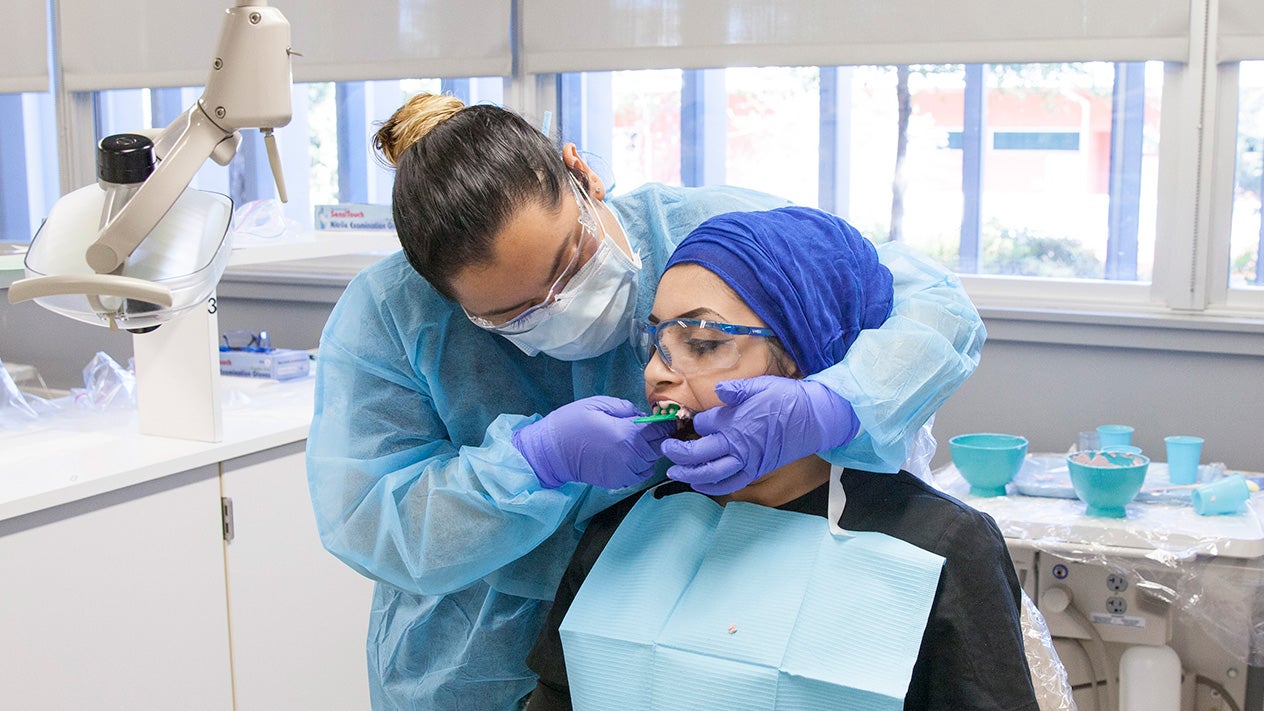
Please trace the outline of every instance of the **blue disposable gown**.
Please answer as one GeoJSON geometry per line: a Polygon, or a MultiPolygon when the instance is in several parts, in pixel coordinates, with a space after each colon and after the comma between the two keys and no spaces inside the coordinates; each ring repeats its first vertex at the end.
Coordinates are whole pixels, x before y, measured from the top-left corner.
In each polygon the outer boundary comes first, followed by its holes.
{"type": "MultiPolygon", "coordinates": [[[[599,393],[641,403],[644,399],[643,373],[628,343],[596,358],[574,362],[527,356],[507,340],[473,326],[457,305],[438,295],[399,252],[366,269],[352,281],[334,309],[322,335],[316,385],[316,408],[307,448],[308,476],[317,524],[326,549],[376,582],[367,646],[370,687],[374,709],[513,709],[536,682],[524,661],[545,619],[553,593],[589,517],[637,489],[609,491],[574,482],[544,490],[510,440],[513,431],[564,404],[599,393]]],[[[930,367],[901,358],[900,366],[929,368],[935,379],[860,362],[857,376],[849,376],[847,361],[816,377],[852,400],[863,424],[853,457],[893,472],[905,458],[899,440],[917,429],[974,369],[984,334],[979,316],[951,274],[923,260],[907,280],[897,272],[893,320],[910,304],[900,347],[917,346],[922,357],[943,359],[930,367]],[[886,423],[873,417],[904,417],[886,423]],[[952,308],[931,310],[940,301],[952,308]]],[[[639,277],[637,317],[648,315],[662,267],[676,244],[706,218],[728,211],[769,209],[787,204],[771,196],[732,187],[686,189],[651,184],[608,201],[644,262],[639,277]]],[[[851,463],[846,447],[829,458],[851,463]]]]}

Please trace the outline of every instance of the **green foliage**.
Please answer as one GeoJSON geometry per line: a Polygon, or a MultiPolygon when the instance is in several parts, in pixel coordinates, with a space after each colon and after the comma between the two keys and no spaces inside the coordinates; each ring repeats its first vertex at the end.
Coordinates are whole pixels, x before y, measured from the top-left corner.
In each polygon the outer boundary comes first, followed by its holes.
{"type": "Polygon", "coordinates": [[[992,78],[993,85],[1000,90],[1008,90],[1023,94],[1034,91],[1042,93],[1057,93],[1068,90],[1081,89],[1100,95],[1110,95],[1110,88],[1097,86],[1087,62],[1068,63],[988,64],[987,68],[992,78]]]}
{"type": "Polygon", "coordinates": [[[874,223],[865,228],[857,226],[858,230],[872,242],[876,245],[880,245],[891,241],[889,226],[885,224],[874,223]]]}
{"type": "Polygon", "coordinates": [[[1231,275],[1235,277],[1240,277],[1242,281],[1249,284],[1254,283],[1258,274],[1258,253],[1254,251],[1247,251],[1240,254],[1233,259],[1231,265],[1231,275]]]}
{"type": "MultiPolygon", "coordinates": [[[[1001,275],[1101,279],[1104,274],[1104,265],[1090,250],[1074,238],[1043,235],[1026,228],[1008,228],[996,220],[992,220],[983,227],[983,252],[980,273],[1001,275]]],[[[919,244],[918,249],[928,257],[951,268],[959,266],[959,240],[946,240],[929,244],[919,244]]],[[[874,225],[861,231],[877,245],[890,241],[885,226],[874,225]]],[[[1240,260],[1250,258],[1252,270],[1254,255],[1244,255],[1240,260]]]]}
{"type": "Polygon", "coordinates": [[[953,269],[957,267],[959,263],[959,243],[955,241],[941,241],[928,246],[919,248],[925,255],[941,264],[953,269]]]}
{"type": "Polygon", "coordinates": [[[1039,234],[1025,228],[1007,228],[993,219],[984,228],[981,273],[1026,276],[1084,278],[1103,278],[1104,266],[1091,251],[1075,239],[1039,234]]]}
{"type": "Polygon", "coordinates": [[[1253,196],[1259,201],[1261,193],[1261,181],[1264,176],[1264,161],[1261,150],[1261,139],[1241,133],[1238,139],[1238,149],[1236,165],[1236,178],[1239,196],[1244,194],[1253,196]]]}
{"type": "Polygon", "coordinates": [[[311,108],[309,121],[310,195],[312,204],[335,203],[338,198],[337,112],[335,106],[336,94],[335,85],[330,82],[315,82],[307,85],[307,98],[311,108]]]}

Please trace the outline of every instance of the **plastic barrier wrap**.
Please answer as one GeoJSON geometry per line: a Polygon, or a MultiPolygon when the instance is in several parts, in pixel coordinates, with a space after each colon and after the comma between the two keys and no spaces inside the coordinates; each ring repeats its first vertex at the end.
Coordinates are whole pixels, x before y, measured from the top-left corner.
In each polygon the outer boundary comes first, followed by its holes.
{"type": "Polygon", "coordinates": [[[1024,590],[1022,597],[1021,623],[1024,639],[1024,649],[1030,671],[1032,682],[1041,711],[1077,711],[1066,671],[1054,648],[1052,639],[1042,614],[1024,590]]]}
{"type": "MultiPolygon", "coordinates": [[[[1189,503],[1189,489],[1174,489],[1166,479],[1166,464],[1152,461],[1141,496],[1127,507],[1127,517],[1118,519],[1085,516],[1085,504],[1076,498],[1067,498],[1051,472],[1064,455],[1031,455],[1022,471],[1008,487],[1006,496],[983,498],[971,496],[966,482],[952,464],[935,471],[934,484],[947,493],[992,516],[1005,537],[1039,553],[1049,554],[1066,561],[1093,565],[1128,577],[1152,603],[1170,606],[1172,623],[1199,630],[1239,661],[1253,667],[1264,666],[1264,604],[1259,593],[1264,585],[1264,571],[1257,560],[1264,556],[1264,528],[1261,524],[1259,493],[1252,494],[1235,515],[1199,516],[1189,503]],[[1022,494],[1020,488],[1028,489],[1034,480],[1049,490],[1041,497],[1022,494]],[[1219,561],[1213,575],[1208,567],[1219,561]]],[[[1217,464],[1200,466],[1200,484],[1234,473],[1217,464]]]]}
{"type": "Polygon", "coordinates": [[[35,419],[39,416],[27,394],[21,391],[8,371],[0,363],[0,426],[7,421],[21,422],[35,419]]]}
{"type": "Polygon", "coordinates": [[[115,409],[134,409],[136,405],[135,384],[135,373],[129,368],[124,368],[104,352],[98,352],[83,369],[85,388],[74,388],[71,392],[75,405],[83,409],[95,411],[103,411],[115,409]]]}

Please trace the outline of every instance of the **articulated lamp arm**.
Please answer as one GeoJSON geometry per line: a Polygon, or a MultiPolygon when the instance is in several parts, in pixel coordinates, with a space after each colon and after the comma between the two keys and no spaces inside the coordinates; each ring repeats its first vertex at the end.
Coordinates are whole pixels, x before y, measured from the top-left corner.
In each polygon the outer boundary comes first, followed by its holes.
{"type": "Polygon", "coordinates": [[[102,228],[96,241],[87,248],[86,258],[89,265],[97,274],[109,274],[121,267],[172,206],[209,155],[222,142],[233,138],[233,134],[225,132],[207,119],[200,106],[195,105],[175,122],[185,124],[172,150],[159,162],[153,173],[144,182],[129,202],[102,228]]]}
{"type": "Polygon", "coordinates": [[[212,70],[200,100],[162,132],[154,143],[157,167],[115,217],[102,227],[95,243],[87,249],[87,264],[98,274],[109,274],[117,271],[165,215],[208,156],[224,165],[231,159],[241,138],[236,132],[243,128],[259,128],[264,132],[271,165],[281,198],[285,200],[285,188],[272,130],[288,124],[291,119],[290,25],[278,9],[268,7],[265,0],[241,0],[225,13],[212,70]]]}

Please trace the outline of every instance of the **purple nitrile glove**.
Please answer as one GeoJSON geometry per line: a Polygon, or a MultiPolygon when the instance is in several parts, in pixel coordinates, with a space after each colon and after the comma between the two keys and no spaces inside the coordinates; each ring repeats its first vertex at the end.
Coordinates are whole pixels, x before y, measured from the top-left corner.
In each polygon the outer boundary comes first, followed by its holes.
{"type": "Polygon", "coordinates": [[[691,441],[667,440],[661,445],[662,453],[676,464],[667,471],[669,478],[690,484],[698,492],[711,495],[724,495],[739,490],[765,474],[800,458],[842,446],[851,440],[859,430],[859,422],[850,403],[821,383],[775,376],[760,376],[755,378],[719,382],[714,391],[725,405],[698,413],[693,419],[694,430],[702,437],[691,441]]]}
{"type": "Polygon", "coordinates": [[[512,442],[530,465],[543,487],[556,488],[567,482],[577,481],[608,489],[620,489],[637,483],[652,475],[655,462],[661,457],[660,444],[676,430],[676,422],[633,423],[632,419],[643,414],[630,402],[613,397],[593,396],[563,406],[541,419],[514,432],[512,442]]]}

